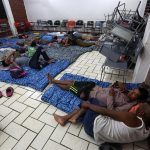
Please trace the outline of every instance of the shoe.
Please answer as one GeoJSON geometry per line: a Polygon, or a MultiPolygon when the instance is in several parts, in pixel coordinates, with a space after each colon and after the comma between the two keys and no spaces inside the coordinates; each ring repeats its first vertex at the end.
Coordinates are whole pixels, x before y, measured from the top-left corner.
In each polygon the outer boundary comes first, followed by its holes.
{"type": "Polygon", "coordinates": [[[7,97],[11,97],[13,95],[14,91],[15,90],[11,87],[9,87],[6,89],[6,93],[7,97]]]}
{"type": "Polygon", "coordinates": [[[0,98],[4,97],[3,96],[2,92],[0,90],[0,98]]]}

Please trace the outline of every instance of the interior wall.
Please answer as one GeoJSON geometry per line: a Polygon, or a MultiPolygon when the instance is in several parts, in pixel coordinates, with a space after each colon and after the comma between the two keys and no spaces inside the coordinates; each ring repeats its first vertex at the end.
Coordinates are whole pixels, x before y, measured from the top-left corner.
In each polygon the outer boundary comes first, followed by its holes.
{"type": "MultiPolygon", "coordinates": [[[[112,13],[114,9],[117,5],[119,1],[124,2],[125,2],[128,9],[130,9],[135,10],[140,0],[104,0],[105,1],[97,0],[24,0],[25,8],[26,8],[27,16],[29,21],[37,21],[37,19],[49,20],[47,19],[55,20],[60,19],[58,20],[67,19],[75,19],[73,20],[83,19],[84,21],[91,20],[95,21],[96,20],[105,20],[104,14],[106,15],[112,13]]],[[[147,0],[141,0],[143,2],[142,3],[140,7],[140,14],[143,16],[147,0]]]]}
{"type": "Polygon", "coordinates": [[[9,1],[11,8],[14,18],[15,21],[18,22],[27,20],[27,17],[24,4],[23,0],[9,0],[9,1]]]}
{"type": "Polygon", "coordinates": [[[139,82],[137,83],[144,82],[147,77],[148,73],[148,72],[150,69],[150,15],[149,17],[146,28],[145,33],[143,38],[144,50],[143,54],[139,56],[134,70],[133,81],[134,82],[139,82]]]}

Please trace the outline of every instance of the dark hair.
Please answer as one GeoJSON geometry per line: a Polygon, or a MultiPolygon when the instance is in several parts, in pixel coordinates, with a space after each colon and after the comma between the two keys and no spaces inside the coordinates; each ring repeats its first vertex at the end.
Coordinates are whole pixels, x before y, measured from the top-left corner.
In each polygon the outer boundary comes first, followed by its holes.
{"type": "Polygon", "coordinates": [[[146,100],[147,99],[149,94],[147,90],[145,88],[139,87],[141,88],[138,88],[140,92],[140,96],[138,98],[141,100],[146,100]]]}
{"type": "Polygon", "coordinates": [[[36,47],[36,41],[32,41],[31,46],[32,47],[36,47]]]}
{"type": "Polygon", "coordinates": [[[10,65],[6,63],[5,60],[2,60],[1,62],[3,67],[8,67],[10,65]]]}

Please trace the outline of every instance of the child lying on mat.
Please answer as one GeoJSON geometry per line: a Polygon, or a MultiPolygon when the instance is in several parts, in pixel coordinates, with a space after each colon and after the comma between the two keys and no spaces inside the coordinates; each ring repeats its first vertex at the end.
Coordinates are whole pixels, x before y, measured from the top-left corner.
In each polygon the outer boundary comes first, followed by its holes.
{"type": "Polygon", "coordinates": [[[49,74],[48,77],[49,83],[58,85],[60,87],[65,90],[67,90],[73,93],[80,98],[84,100],[87,100],[91,98],[97,99],[98,102],[100,106],[103,106],[111,110],[122,111],[127,111],[134,105],[139,101],[143,101],[147,99],[148,95],[148,91],[146,89],[142,88],[135,89],[130,91],[127,91],[123,85],[124,84],[118,84],[117,86],[115,85],[107,88],[103,88],[98,86],[93,82],[87,82],[81,81],[81,82],[70,80],[57,80],[53,79],[49,74]]]}
{"type": "Polygon", "coordinates": [[[53,62],[55,61],[51,58],[49,58],[45,51],[44,51],[42,47],[36,47],[36,43],[34,40],[31,44],[30,48],[29,46],[28,49],[27,54],[24,54],[26,55],[16,57],[16,52],[14,52],[10,53],[7,57],[6,55],[2,61],[2,64],[0,64],[4,67],[7,67],[11,65],[18,66],[30,66],[32,68],[36,69],[40,69],[53,62]],[[41,54],[43,57],[43,59],[40,63],[39,57],[40,59],[41,54]]]}
{"type": "MultiPolygon", "coordinates": [[[[83,119],[83,123],[84,129],[87,134],[95,139],[98,144],[101,144],[105,142],[116,143],[129,143],[144,140],[149,137],[150,133],[150,105],[146,103],[142,103],[138,108],[135,113],[127,112],[119,112],[114,110],[110,110],[100,106],[96,105],[95,104],[94,100],[91,100],[91,103],[87,102],[83,102],[81,105],[81,109],[85,109],[85,114],[83,119]]],[[[80,110],[74,110],[72,113],[65,116],[59,116],[55,114],[54,115],[55,120],[62,125],[66,125],[64,124],[69,120],[73,120],[74,116],[78,115],[80,110]]]]}

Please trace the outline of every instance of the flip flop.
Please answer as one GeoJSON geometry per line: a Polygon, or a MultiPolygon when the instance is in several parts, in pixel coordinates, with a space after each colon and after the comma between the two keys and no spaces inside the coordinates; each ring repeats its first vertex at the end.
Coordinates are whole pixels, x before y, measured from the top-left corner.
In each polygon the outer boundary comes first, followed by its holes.
{"type": "Polygon", "coordinates": [[[0,90],[0,98],[4,97],[3,96],[2,92],[0,90]]]}
{"type": "Polygon", "coordinates": [[[7,97],[11,97],[13,95],[14,91],[15,90],[11,87],[9,87],[6,89],[6,93],[7,97]]]}

